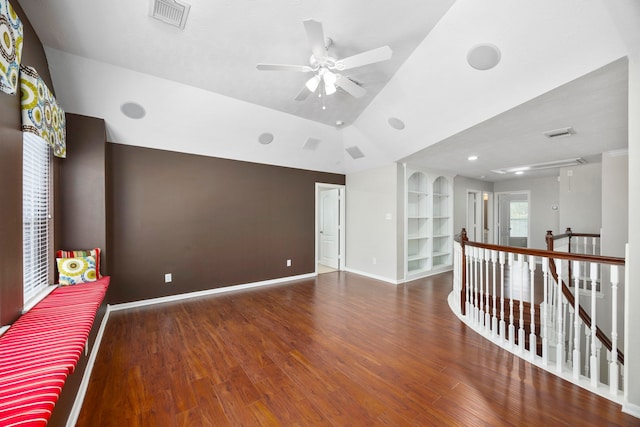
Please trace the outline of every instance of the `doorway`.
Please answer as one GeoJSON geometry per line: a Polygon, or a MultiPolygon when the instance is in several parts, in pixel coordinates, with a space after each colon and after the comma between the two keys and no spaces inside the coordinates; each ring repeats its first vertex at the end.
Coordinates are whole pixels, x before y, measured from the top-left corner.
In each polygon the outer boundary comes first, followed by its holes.
{"type": "Polygon", "coordinates": [[[467,216],[465,229],[466,229],[468,239],[476,242],[489,243],[493,243],[493,237],[490,228],[490,224],[492,224],[492,216],[493,194],[485,191],[475,190],[467,190],[467,216]]]}
{"type": "Polygon", "coordinates": [[[344,269],[345,228],[345,205],[344,200],[345,186],[330,184],[316,183],[316,273],[319,274],[342,270],[344,269]]]}
{"type": "Polygon", "coordinates": [[[498,232],[498,244],[507,246],[528,247],[530,223],[530,215],[529,192],[518,192],[514,193],[498,193],[498,222],[497,226],[498,232]]]}

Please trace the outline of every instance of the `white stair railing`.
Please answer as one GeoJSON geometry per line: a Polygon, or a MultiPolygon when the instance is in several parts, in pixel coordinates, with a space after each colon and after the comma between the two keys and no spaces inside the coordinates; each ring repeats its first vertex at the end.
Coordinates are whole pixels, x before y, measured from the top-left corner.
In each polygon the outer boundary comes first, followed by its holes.
{"type": "Polygon", "coordinates": [[[454,312],[466,323],[483,336],[522,358],[611,400],[621,403],[623,382],[621,377],[623,358],[619,348],[624,348],[618,328],[618,291],[625,263],[625,259],[590,255],[563,253],[457,241],[454,244],[454,289],[450,296],[450,304],[454,312]],[[588,288],[579,286],[586,270],[588,279],[588,288]],[[607,320],[606,334],[597,327],[598,323],[607,320]],[[563,280],[570,269],[574,286],[563,280]],[[580,290],[575,298],[575,289],[580,290]]]}

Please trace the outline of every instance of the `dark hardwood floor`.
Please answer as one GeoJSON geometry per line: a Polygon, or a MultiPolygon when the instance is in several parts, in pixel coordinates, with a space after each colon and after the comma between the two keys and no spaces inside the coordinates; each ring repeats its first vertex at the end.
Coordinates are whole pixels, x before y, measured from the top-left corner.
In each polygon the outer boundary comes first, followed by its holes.
{"type": "Polygon", "coordinates": [[[558,378],[493,345],[462,324],[449,310],[446,300],[452,282],[450,273],[395,286],[347,273],[334,272],[298,282],[111,313],[77,426],[309,426],[313,425],[400,426],[639,426],[640,420],[621,413],[619,406],[558,378]]]}

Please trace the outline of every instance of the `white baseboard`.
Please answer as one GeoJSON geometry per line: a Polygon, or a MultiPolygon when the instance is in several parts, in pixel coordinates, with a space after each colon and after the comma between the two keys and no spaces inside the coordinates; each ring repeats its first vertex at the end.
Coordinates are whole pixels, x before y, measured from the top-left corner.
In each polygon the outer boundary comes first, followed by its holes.
{"type": "Polygon", "coordinates": [[[176,301],[228,292],[259,287],[316,277],[317,273],[306,274],[262,281],[245,284],[236,285],[210,289],[156,298],[125,303],[110,305],[111,311],[116,311],[123,310],[157,304],[176,301]]]}
{"type": "Polygon", "coordinates": [[[77,392],[75,400],[68,418],[67,420],[66,427],[74,427],[79,416],[88,386],[91,374],[99,349],[109,316],[110,311],[110,306],[108,305],[97,333],[91,353],[87,362],[79,388],[77,392]]]}
{"type": "Polygon", "coordinates": [[[633,416],[637,418],[640,418],[640,405],[633,404],[626,401],[624,401],[622,405],[622,412],[633,416]]]}
{"type": "Polygon", "coordinates": [[[397,285],[401,283],[399,281],[385,277],[358,270],[347,267],[346,268],[345,266],[344,271],[351,273],[356,274],[367,277],[377,280],[386,282],[392,284],[397,285]]]}

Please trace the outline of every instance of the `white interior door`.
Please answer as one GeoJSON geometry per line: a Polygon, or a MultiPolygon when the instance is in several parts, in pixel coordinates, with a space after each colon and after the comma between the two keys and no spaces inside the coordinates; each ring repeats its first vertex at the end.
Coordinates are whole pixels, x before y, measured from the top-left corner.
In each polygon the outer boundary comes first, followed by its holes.
{"type": "Polygon", "coordinates": [[[499,245],[522,247],[528,247],[529,233],[529,193],[503,193],[498,195],[498,217],[499,245]]]}
{"type": "Polygon", "coordinates": [[[339,189],[323,190],[320,197],[321,202],[320,217],[320,227],[319,231],[320,247],[320,263],[332,268],[338,269],[339,265],[338,261],[339,249],[339,189]]]}
{"type": "Polygon", "coordinates": [[[482,215],[481,196],[481,192],[472,191],[468,190],[467,195],[467,225],[466,227],[468,240],[480,242],[482,241],[482,215]]]}

